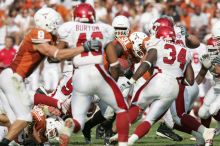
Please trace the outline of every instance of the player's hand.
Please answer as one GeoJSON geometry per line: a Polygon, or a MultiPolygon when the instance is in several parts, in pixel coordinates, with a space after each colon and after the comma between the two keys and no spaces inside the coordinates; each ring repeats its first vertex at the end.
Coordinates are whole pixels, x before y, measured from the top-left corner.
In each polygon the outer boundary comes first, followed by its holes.
{"type": "Polygon", "coordinates": [[[216,64],[220,65],[220,55],[219,55],[215,57],[212,62],[214,64],[216,64]]]}
{"type": "Polygon", "coordinates": [[[135,82],[135,81],[132,77],[130,80],[125,82],[122,84],[121,83],[120,90],[123,92],[125,89],[130,88],[131,88],[135,82]]]}
{"type": "Polygon", "coordinates": [[[205,54],[201,56],[203,57],[200,58],[200,61],[202,64],[206,69],[210,69],[212,67],[212,63],[210,57],[210,55],[209,54],[205,54]]]}
{"type": "Polygon", "coordinates": [[[188,36],[187,30],[186,30],[185,26],[181,25],[179,25],[179,27],[181,30],[181,34],[185,36],[188,36]]]}
{"type": "Polygon", "coordinates": [[[94,51],[98,52],[100,49],[102,45],[100,41],[98,40],[88,40],[90,41],[86,41],[83,45],[85,52],[94,51]]]}

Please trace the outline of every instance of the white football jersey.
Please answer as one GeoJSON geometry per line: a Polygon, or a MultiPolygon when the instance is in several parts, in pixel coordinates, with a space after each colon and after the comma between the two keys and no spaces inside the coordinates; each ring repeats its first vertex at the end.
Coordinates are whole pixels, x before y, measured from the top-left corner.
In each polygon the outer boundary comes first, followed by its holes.
{"type": "MultiPolygon", "coordinates": [[[[147,43],[146,41],[145,46],[148,52],[151,49],[157,49],[157,60],[154,64],[154,67],[159,70],[161,70],[163,74],[172,75],[170,76],[177,77],[182,77],[184,74],[184,72],[188,63],[190,62],[191,58],[191,57],[190,53],[188,49],[183,47],[182,46],[167,42],[164,41],[159,39],[153,38],[151,38],[147,43]]],[[[155,72],[158,72],[156,69],[155,72]]]]}
{"type": "Polygon", "coordinates": [[[74,48],[81,45],[88,40],[97,39],[102,43],[102,48],[97,52],[84,52],[78,55],[73,58],[73,65],[76,67],[84,65],[95,64],[102,64],[103,62],[103,55],[104,49],[107,44],[114,39],[114,28],[109,25],[102,23],[93,23],[95,24],[85,23],[75,22],[71,21],[73,22],[69,22],[62,24],[58,30],[58,33],[61,40],[67,42],[69,46],[74,48]]]}
{"type": "Polygon", "coordinates": [[[198,74],[201,68],[200,57],[201,59],[202,55],[206,54],[207,52],[205,44],[201,43],[200,42],[200,46],[194,49],[189,49],[192,57],[192,65],[194,72],[195,76],[198,74]]]}

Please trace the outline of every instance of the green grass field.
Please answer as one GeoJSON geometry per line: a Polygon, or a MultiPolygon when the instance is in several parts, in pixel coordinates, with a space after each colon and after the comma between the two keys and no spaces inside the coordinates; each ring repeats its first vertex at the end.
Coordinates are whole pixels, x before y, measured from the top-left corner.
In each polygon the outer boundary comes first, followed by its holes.
{"type": "MultiPolygon", "coordinates": [[[[195,141],[192,141],[188,138],[192,137],[190,135],[179,132],[176,133],[178,133],[184,138],[182,142],[176,142],[156,136],[155,132],[159,124],[155,124],[152,128],[148,135],[143,138],[134,145],[137,146],[193,146],[195,145],[195,141]]],[[[82,134],[80,133],[76,135],[74,135],[72,136],[71,141],[69,145],[72,146],[86,145],[84,143],[84,139],[82,134]]],[[[95,129],[93,129],[92,138],[92,142],[94,143],[90,146],[103,146],[103,140],[98,139],[100,140],[95,139],[95,129]]],[[[214,142],[214,146],[220,146],[220,136],[216,137],[215,136],[214,142]]],[[[132,132],[134,130],[134,126],[133,126],[130,131],[132,132]]],[[[211,126],[214,127],[215,125],[211,126]]]]}

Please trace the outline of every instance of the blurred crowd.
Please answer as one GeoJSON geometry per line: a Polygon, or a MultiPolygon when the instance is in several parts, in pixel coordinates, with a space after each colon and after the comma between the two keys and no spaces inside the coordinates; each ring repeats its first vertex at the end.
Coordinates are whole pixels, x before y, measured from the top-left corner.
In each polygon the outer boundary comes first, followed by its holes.
{"type": "MultiPolygon", "coordinates": [[[[105,23],[111,24],[113,18],[118,15],[123,15],[129,18],[131,25],[131,31],[143,31],[147,33],[151,27],[153,22],[162,15],[172,16],[174,20],[177,24],[180,23],[186,27],[189,33],[196,35],[202,42],[207,34],[209,34],[213,26],[220,18],[220,2],[217,0],[88,0],[86,1],[92,3],[96,11],[96,17],[97,21],[101,21],[105,23]]],[[[7,67],[15,54],[17,47],[25,34],[30,28],[34,26],[33,20],[33,16],[36,10],[42,7],[51,7],[60,13],[64,21],[70,21],[72,16],[72,11],[76,5],[81,1],[79,0],[0,0],[0,66],[7,67]]]]}

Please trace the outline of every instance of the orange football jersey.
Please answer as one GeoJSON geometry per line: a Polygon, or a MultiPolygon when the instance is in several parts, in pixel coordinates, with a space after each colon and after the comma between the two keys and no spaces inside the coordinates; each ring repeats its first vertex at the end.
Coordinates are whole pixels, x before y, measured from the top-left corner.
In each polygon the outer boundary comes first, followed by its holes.
{"type": "Polygon", "coordinates": [[[33,45],[36,44],[45,43],[49,43],[53,42],[53,40],[52,35],[48,32],[44,30],[37,28],[33,28],[24,38],[20,45],[19,50],[14,59],[10,67],[11,67],[13,71],[17,73],[24,78],[28,77],[40,63],[44,58],[45,56],[40,53],[39,51],[35,50],[34,51],[33,45]]]}
{"type": "Polygon", "coordinates": [[[33,110],[32,108],[32,112],[33,122],[34,120],[36,130],[38,130],[42,129],[43,132],[46,128],[46,116],[41,108],[37,106],[34,106],[33,110]]]}

